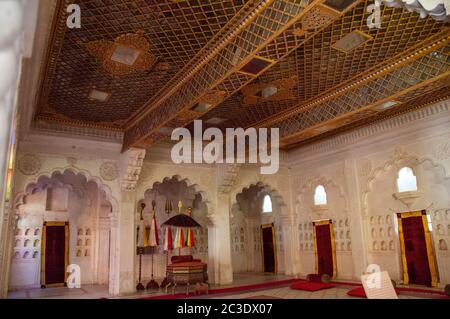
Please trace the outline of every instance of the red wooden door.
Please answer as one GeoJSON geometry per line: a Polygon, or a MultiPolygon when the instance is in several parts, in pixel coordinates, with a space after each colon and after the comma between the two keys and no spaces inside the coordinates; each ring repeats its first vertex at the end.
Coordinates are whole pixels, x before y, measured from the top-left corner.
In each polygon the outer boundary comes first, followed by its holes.
{"type": "Polygon", "coordinates": [[[409,279],[409,283],[421,285],[431,286],[431,275],[425,237],[425,233],[422,216],[417,216],[415,217],[401,218],[403,231],[404,245],[404,253],[406,257],[407,269],[409,279]]]}
{"type": "Polygon", "coordinates": [[[65,276],[66,268],[65,270],[66,244],[66,226],[63,225],[59,226],[46,226],[45,251],[45,285],[57,284],[61,283],[62,285],[65,281],[65,276]]]}
{"type": "Polygon", "coordinates": [[[274,236],[274,231],[273,226],[262,226],[263,254],[264,272],[270,272],[275,273],[276,271],[275,249],[274,236]]]}
{"type": "Polygon", "coordinates": [[[319,275],[326,274],[333,278],[333,257],[332,244],[330,224],[323,225],[315,225],[317,257],[316,255],[317,261],[318,273],[319,275]]]}

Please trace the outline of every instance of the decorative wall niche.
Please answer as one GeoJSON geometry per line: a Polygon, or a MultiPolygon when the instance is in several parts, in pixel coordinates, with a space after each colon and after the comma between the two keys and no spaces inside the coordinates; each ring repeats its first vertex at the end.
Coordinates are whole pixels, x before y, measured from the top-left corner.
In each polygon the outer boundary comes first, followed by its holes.
{"type": "Polygon", "coordinates": [[[47,193],[46,210],[49,211],[57,211],[66,212],[68,207],[69,193],[69,189],[67,188],[59,187],[56,187],[52,188],[47,188],[47,193]]]}

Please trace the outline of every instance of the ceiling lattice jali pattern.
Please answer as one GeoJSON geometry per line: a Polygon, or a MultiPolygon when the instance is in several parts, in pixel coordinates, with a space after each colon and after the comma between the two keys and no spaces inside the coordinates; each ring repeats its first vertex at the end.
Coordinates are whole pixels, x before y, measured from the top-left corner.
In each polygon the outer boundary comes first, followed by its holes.
{"type": "Polygon", "coordinates": [[[66,7],[71,1],[60,1],[49,51],[48,64],[45,71],[37,112],[37,119],[54,119],[77,124],[119,128],[136,112],[140,110],[176,73],[228,23],[244,5],[245,1],[239,0],[186,1],[136,0],[83,0],[76,3],[80,5],[82,16],[82,27],[78,29],[68,29],[65,24],[67,18],[66,7]],[[158,61],[168,65],[168,70],[159,70],[155,67],[147,72],[140,72],[124,76],[114,76],[104,71],[99,62],[86,51],[86,44],[92,41],[106,40],[111,41],[124,34],[136,32],[141,29],[150,44],[150,52],[158,61]],[[112,94],[108,102],[94,102],[87,98],[93,87],[112,94]]]}
{"type": "Polygon", "coordinates": [[[365,1],[355,7],[322,31],[310,39],[279,63],[260,76],[254,83],[269,83],[278,79],[283,79],[297,74],[298,84],[293,90],[296,99],[280,101],[266,101],[250,107],[243,107],[242,102],[243,98],[242,94],[238,93],[204,116],[204,121],[215,116],[229,120],[223,123],[223,127],[248,127],[278,113],[307,101],[313,100],[319,95],[355,77],[418,44],[442,30],[446,26],[430,18],[422,19],[416,14],[400,8],[390,8],[382,5],[382,25],[380,29],[369,29],[366,24],[368,14],[366,8],[373,2],[365,1]],[[347,54],[332,48],[333,43],[355,30],[359,30],[371,36],[372,39],[347,54]]]}
{"type": "Polygon", "coordinates": [[[73,1],[59,0],[45,67],[41,76],[41,84],[36,111],[36,124],[74,125],[79,129],[106,129],[119,133],[125,131],[124,150],[131,146],[146,147],[170,135],[170,128],[186,126],[191,129],[193,119],[225,119],[223,123],[210,125],[221,127],[280,126],[284,144],[298,145],[340,132],[356,125],[418,107],[421,97],[444,96],[449,64],[448,47],[442,46],[437,50],[427,52],[382,74],[377,71],[450,34],[448,25],[429,18],[421,19],[418,14],[405,9],[382,6],[382,28],[369,30],[366,25],[368,14],[365,9],[373,0],[357,0],[342,12],[334,11],[317,0],[190,0],[186,1],[164,0],[78,0],[82,13],[82,29],[70,29],[66,27],[66,6],[73,1]],[[148,55],[154,60],[145,71],[140,70],[123,75],[114,75],[104,69],[101,62],[87,51],[88,45],[96,41],[104,41],[110,43],[127,34],[142,34],[149,43],[148,55]],[[244,93],[255,87],[279,83],[295,77],[295,82],[281,98],[257,98],[257,103],[244,103],[244,93]],[[336,42],[355,30],[368,35],[368,41],[347,53],[337,50],[333,47],[336,42]],[[254,57],[260,57],[269,64],[254,74],[238,72],[254,57]],[[391,109],[380,111],[373,107],[391,97],[401,103],[391,109]],[[108,97],[103,103],[88,98],[93,89],[107,93],[108,97]],[[213,100],[210,110],[193,110],[196,103],[213,100]],[[331,131],[316,131],[318,127],[331,123],[331,131]],[[342,94],[333,94],[352,83],[356,84],[342,94]],[[369,80],[360,81],[372,74],[377,74],[369,80]],[[330,95],[333,99],[321,100],[330,95]]]}

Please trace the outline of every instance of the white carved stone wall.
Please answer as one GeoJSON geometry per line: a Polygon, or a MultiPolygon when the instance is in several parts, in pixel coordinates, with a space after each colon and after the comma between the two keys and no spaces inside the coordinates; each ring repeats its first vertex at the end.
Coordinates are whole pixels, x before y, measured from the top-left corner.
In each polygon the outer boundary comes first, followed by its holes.
{"type": "Polygon", "coordinates": [[[335,226],[337,244],[338,278],[352,278],[356,281],[369,263],[378,263],[383,270],[388,270],[392,278],[401,281],[402,275],[399,241],[395,229],[395,212],[426,209],[432,216],[434,252],[437,260],[441,286],[450,283],[450,261],[448,253],[450,192],[450,101],[443,101],[419,110],[361,128],[293,151],[288,154],[291,167],[292,200],[296,208],[296,229],[297,233],[295,263],[298,267],[296,273],[303,275],[314,271],[314,251],[311,247],[311,236],[312,228],[309,223],[314,216],[322,218],[332,218],[335,226]],[[405,166],[411,167],[417,177],[418,197],[405,203],[393,196],[397,191],[396,181],[399,169],[405,166]],[[321,209],[312,208],[314,187],[319,184],[324,184],[328,197],[328,207],[321,209]]]}
{"type": "Polygon", "coordinates": [[[300,270],[299,274],[304,276],[310,273],[315,273],[315,245],[313,235],[313,230],[312,221],[322,219],[332,219],[335,237],[338,274],[338,278],[345,279],[352,279],[353,275],[352,253],[351,216],[348,207],[347,198],[344,193],[345,179],[343,168],[343,162],[331,163],[328,161],[320,162],[317,166],[300,169],[300,172],[305,171],[308,173],[300,175],[293,176],[294,187],[297,191],[297,195],[295,203],[296,219],[296,250],[295,259],[298,264],[300,270]],[[325,189],[327,197],[327,205],[316,206],[314,202],[314,195],[316,187],[322,185],[325,189]]]}
{"type": "MultiPolygon", "coordinates": [[[[147,205],[142,216],[148,228],[153,215],[152,208],[152,201],[155,201],[156,218],[158,227],[159,245],[155,250],[153,256],[153,267],[155,279],[160,280],[166,276],[166,253],[164,250],[164,245],[165,239],[164,235],[165,228],[161,226],[166,220],[178,214],[178,201],[182,201],[183,206],[181,210],[183,214],[187,212],[188,207],[192,207],[192,216],[202,227],[194,229],[195,246],[181,248],[180,253],[184,255],[191,254],[197,259],[204,261],[208,261],[208,226],[210,222],[208,219],[207,205],[204,203],[200,193],[197,193],[194,186],[188,187],[186,182],[176,176],[172,178],[167,177],[163,180],[152,185],[145,193],[141,201],[147,205]],[[172,202],[172,211],[169,215],[165,211],[166,199],[172,202]]],[[[151,278],[151,255],[145,254],[142,259],[142,280],[144,284],[151,278]]],[[[175,249],[168,253],[169,264],[172,256],[179,254],[179,250],[175,249]]],[[[136,214],[135,221],[137,227],[140,216],[140,205],[136,214]]],[[[136,276],[138,275],[139,257],[136,256],[135,266],[136,268],[136,276]]],[[[175,236],[175,228],[172,227],[172,236],[175,236]]]]}
{"type": "Polygon", "coordinates": [[[28,187],[27,195],[20,199],[22,203],[17,205],[16,213],[18,221],[14,236],[14,244],[10,283],[10,290],[40,287],[40,282],[42,230],[44,221],[54,221],[69,222],[69,262],[81,266],[81,284],[107,284],[109,271],[108,263],[109,253],[109,230],[104,223],[100,226],[102,219],[108,219],[111,207],[105,196],[95,183],[86,181],[83,175],[76,175],[68,171],[64,174],[45,181],[40,180],[41,184],[28,187]],[[101,231],[107,228],[107,239],[102,232],[104,240],[100,240],[99,236],[101,231]],[[100,254],[108,257],[98,262],[97,257],[100,254]]]}

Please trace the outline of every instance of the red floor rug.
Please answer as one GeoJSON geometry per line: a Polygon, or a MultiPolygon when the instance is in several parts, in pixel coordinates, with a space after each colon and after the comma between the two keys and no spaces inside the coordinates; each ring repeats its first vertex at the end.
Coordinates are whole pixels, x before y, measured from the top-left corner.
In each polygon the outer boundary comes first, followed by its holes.
{"type": "MultiPolygon", "coordinates": [[[[442,296],[446,298],[446,299],[450,299],[450,297],[446,295],[445,291],[441,291],[430,289],[425,288],[407,287],[396,287],[395,289],[398,295],[401,292],[410,292],[424,294],[430,294],[442,296]]],[[[361,283],[349,282],[333,281],[336,285],[341,286],[356,286],[361,287],[361,283]]]]}
{"type": "Polygon", "coordinates": [[[291,289],[309,291],[313,292],[319,290],[332,288],[336,286],[336,285],[331,283],[311,282],[299,282],[292,284],[290,287],[291,289]]]}
{"type": "MultiPolygon", "coordinates": [[[[354,297],[367,298],[363,287],[359,287],[352,289],[347,292],[347,295],[350,296],[354,297]]],[[[395,290],[398,296],[400,293],[397,288],[395,290]]]]}
{"type": "MultiPolygon", "coordinates": [[[[302,281],[298,279],[288,279],[286,280],[272,281],[263,283],[224,288],[210,289],[208,295],[202,295],[206,296],[214,294],[237,293],[244,292],[249,292],[255,290],[269,289],[277,287],[284,286],[297,282],[302,281]]],[[[197,296],[193,293],[189,293],[188,295],[185,293],[175,293],[177,294],[172,294],[153,296],[142,297],[138,299],[176,299],[187,298],[197,296]]]]}

